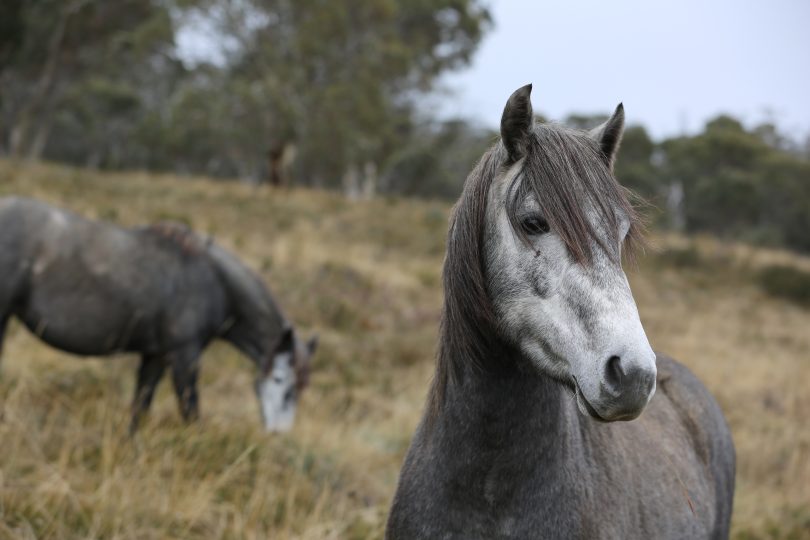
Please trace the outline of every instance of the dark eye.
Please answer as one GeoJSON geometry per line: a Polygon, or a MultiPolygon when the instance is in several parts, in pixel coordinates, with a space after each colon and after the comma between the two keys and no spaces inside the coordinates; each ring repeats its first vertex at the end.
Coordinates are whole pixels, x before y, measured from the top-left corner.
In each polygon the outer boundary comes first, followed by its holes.
{"type": "Polygon", "coordinates": [[[521,219],[521,226],[526,233],[530,235],[541,235],[549,232],[550,228],[546,220],[539,216],[529,216],[521,219]]]}

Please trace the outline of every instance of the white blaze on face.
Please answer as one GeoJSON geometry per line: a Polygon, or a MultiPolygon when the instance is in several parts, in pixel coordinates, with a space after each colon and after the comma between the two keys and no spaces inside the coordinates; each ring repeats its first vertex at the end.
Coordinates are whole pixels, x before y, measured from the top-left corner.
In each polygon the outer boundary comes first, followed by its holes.
{"type": "MultiPolygon", "coordinates": [[[[577,389],[603,417],[631,416],[625,410],[638,413],[654,393],[655,355],[645,335],[629,285],[619,262],[611,258],[594,243],[594,259],[590,265],[581,265],[574,261],[561,237],[553,231],[533,237],[528,247],[515,233],[505,211],[508,189],[522,166],[519,162],[495,183],[490,191],[488,205],[487,269],[489,291],[506,335],[516,343],[539,370],[564,382],[576,380],[577,389]],[[638,373],[639,386],[608,381],[608,359],[618,357],[622,373],[638,373]]],[[[530,196],[522,204],[519,212],[530,214],[539,210],[536,202],[530,196]]],[[[628,220],[622,220],[621,237],[627,232],[628,220]]]]}
{"type": "Polygon", "coordinates": [[[292,428],[296,412],[295,379],[295,372],[291,362],[292,358],[289,351],[275,356],[272,371],[262,380],[257,384],[257,391],[263,420],[266,430],[273,432],[279,432],[288,431],[292,428]]]}

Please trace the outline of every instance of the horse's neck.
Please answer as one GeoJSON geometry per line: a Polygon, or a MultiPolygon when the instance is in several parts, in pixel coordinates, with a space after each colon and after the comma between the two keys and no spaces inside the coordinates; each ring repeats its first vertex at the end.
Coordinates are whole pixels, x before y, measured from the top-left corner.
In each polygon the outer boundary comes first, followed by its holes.
{"type": "Polygon", "coordinates": [[[229,318],[230,322],[226,322],[226,327],[223,332],[222,337],[240,350],[252,360],[257,363],[262,361],[268,357],[271,351],[266,350],[269,343],[276,342],[258,331],[260,327],[255,320],[248,319],[238,313],[232,313],[229,318]]]}
{"type": "Polygon", "coordinates": [[[259,278],[230,253],[214,243],[208,246],[206,252],[220,277],[223,288],[228,291],[228,319],[233,321],[230,327],[221,332],[221,336],[233,344],[256,361],[263,361],[270,352],[267,348],[277,344],[283,330],[288,324],[269,292],[259,278]]]}
{"type": "Polygon", "coordinates": [[[476,473],[488,473],[499,468],[504,462],[531,468],[539,465],[551,475],[556,473],[555,463],[565,459],[566,442],[576,431],[578,418],[567,401],[571,399],[561,385],[533,371],[511,368],[495,375],[469,367],[457,382],[448,387],[445,401],[438,414],[434,436],[440,441],[438,447],[450,456],[451,461],[465,461],[470,470],[457,470],[459,476],[473,478],[476,473]]]}
{"type": "Polygon", "coordinates": [[[221,337],[235,346],[256,363],[265,362],[273,351],[268,349],[277,344],[282,334],[283,330],[288,324],[281,313],[275,309],[270,311],[257,309],[245,304],[245,299],[232,296],[229,298],[228,315],[220,333],[221,337]]]}

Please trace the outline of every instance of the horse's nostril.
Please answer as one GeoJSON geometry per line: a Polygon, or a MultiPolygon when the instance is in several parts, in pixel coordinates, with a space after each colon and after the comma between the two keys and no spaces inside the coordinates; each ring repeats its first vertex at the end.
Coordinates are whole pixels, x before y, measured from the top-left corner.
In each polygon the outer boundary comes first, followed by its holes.
{"type": "Polygon", "coordinates": [[[616,389],[620,388],[624,374],[621,364],[621,359],[619,356],[613,355],[607,361],[605,373],[605,380],[612,389],[616,389]]]}

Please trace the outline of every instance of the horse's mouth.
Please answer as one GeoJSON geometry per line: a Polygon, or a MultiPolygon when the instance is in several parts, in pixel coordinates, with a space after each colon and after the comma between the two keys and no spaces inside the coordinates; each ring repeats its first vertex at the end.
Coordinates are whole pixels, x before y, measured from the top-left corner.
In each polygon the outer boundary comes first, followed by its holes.
{"type": "Polygon", "coordinates": [[[601,422],[610,422],[602,417],[588,401],[580,389],[575,377],[572,375],[572,383],[575,395],[575,397],[578,407],[583,414],[601,422]]]}

